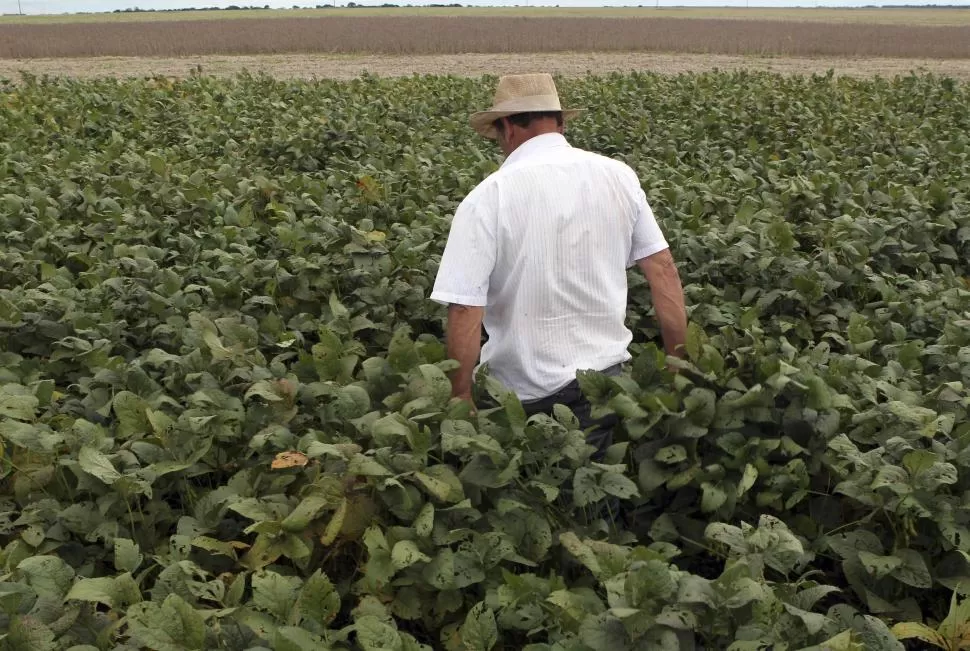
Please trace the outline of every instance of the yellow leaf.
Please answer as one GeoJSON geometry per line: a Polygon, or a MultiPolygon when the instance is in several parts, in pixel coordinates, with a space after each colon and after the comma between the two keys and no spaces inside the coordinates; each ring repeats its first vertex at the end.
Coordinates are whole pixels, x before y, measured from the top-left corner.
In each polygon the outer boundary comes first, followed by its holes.
{"type": "Polygon", "coordinates": [[[915,622],[905,622],[894,625],[891,630],[893,634],[900,640],[916,638],[940,648],[949,651],[955,651],[947,640],[935,630],[923,624],[915,622]]]}
{"type": "Polygon", "coordinates": [[[347,512],[348,502],[346,498],[341,501],[340,505],[332,518],[328,524],[323,534],[320,539],[321,544],[326,545],[331,545],[335,540],[342,529],[347,512]]]}
{"type": "Polygon", "coordinates": [[[970,649],[970,622],[964,622],[961,624],[956,626],[950,641],[951,647],[952,649],[961,651],[966,649],[970,649]]]}
{"type": "Polygon", "coordinates": [[[852,630],[847,630],[819,644],[818,647],[822,651],[865,651],[864,645],[854,640],[852,630]]]}
{"type": "Polygon", "coordinates": [[[294,451],[288,451],[277,454],[271,465],[271,469],[283,469],[297,467],[303,467],[307,465],[308,461],[307,456],[302,453],[294,451]]]}

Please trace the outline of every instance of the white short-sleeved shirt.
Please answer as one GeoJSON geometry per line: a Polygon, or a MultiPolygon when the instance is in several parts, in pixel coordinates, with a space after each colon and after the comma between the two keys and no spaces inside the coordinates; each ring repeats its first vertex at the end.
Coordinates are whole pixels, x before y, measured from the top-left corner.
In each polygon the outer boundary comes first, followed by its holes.
{"type": "Polygon", "coordinates": [[[481,363],[488,363],[491,374],[525,401],[548,397],[575,379],[578,370],[603,370],[630,359],[628,348],[633,336],[624,323],[627,310],[627,269],[639,260],[669,248],[633,169],[621,162],[571,146],[561,134],[545,134],[526,141],[508,157],[500,169],[477,186],[460,205],[453,219],[431,297],[439,303],[486,307],[483,324],[489,337],[481,353],[481,363]]]}

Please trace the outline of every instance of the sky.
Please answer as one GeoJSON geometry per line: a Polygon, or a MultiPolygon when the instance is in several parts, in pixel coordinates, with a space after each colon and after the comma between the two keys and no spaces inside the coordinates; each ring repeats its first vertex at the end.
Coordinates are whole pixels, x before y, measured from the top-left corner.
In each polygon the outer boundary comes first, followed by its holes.
{"type": "MultiPolygon", "coordinates": [[[[333,0],[19,0],[24,14],[38,14],[111,11],[135,7],[146,9],[167,9],[205,6],[254,5],[262,6],[268,4],[273,7],[312,6],[319,4],[330,4],[333,0]]],[[[889,6],[946,4],[970,6],[970,0],[659,0],[660,7],[695,6],[808,7],[845,7],[875,5],[889,6]]],[[[592,6],[655,5],[658,0],[529,0],[528,4],[535,6],[552,5],[585,7],[592,6]]],[[[378,5],[385,1],[401,4],[423,4],[456,2],[467,5],[504,5],[527,4],[526,0],[357,0],[358,4],[369,5],[378,5]]],[[[19,13],[18,0],[0,0],[0,13],[19,13]]],[[[338,4],[346,4],[346,0],[338,0],[338,4]]]]}

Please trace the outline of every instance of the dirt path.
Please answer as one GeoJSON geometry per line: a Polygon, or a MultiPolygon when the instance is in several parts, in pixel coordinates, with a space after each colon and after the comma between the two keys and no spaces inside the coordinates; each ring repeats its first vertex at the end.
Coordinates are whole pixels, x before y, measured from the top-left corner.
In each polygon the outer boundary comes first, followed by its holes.
{"type": "Polygon", "coordinates": [[[122,77],[159,75],[181,77],[201,68],[202,73],[223,76],[245,70],[262,71],[281,78],[324,78],[351,79],[365,72],[384,76],[404,76],[414,74],[445,74],[472,76],[540,70],[571,76],[618,71],[652,71],[669,74],[718,69],[733,70],[744,68],[791,74],[823,73],[832,68],[837,75],[888,77],[927,72],[970,81],[970,59],[950,60],[925,60],[882,58],[828,58],[642,53],[568,53],[564,54],[480,54],[411,56],[333,55],[204,56],[177,58],[108,57],[69,59],[0,59],[0,78],[17,79],[21,70],[36,75],[65,75],[75,77],[114,76],[122,77]]]}

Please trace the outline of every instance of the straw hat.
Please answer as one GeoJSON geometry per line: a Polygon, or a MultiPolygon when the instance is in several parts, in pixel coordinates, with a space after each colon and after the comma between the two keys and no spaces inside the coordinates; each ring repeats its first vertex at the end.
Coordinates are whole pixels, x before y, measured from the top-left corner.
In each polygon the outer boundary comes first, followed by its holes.
{"type": "Polygon", "coordinates": [[[549,73],[535,74],[509,75],[500,78],[493,101],[493,106],[488,110],[474,113],[470,119],[470,124],[475,131],[486,138],[495,139],[498,135],[493,123],[498,119],[521,113],[562,111],[564,119],[573,118],[584,109],[562,109],[554,79],[549,73]]]}

